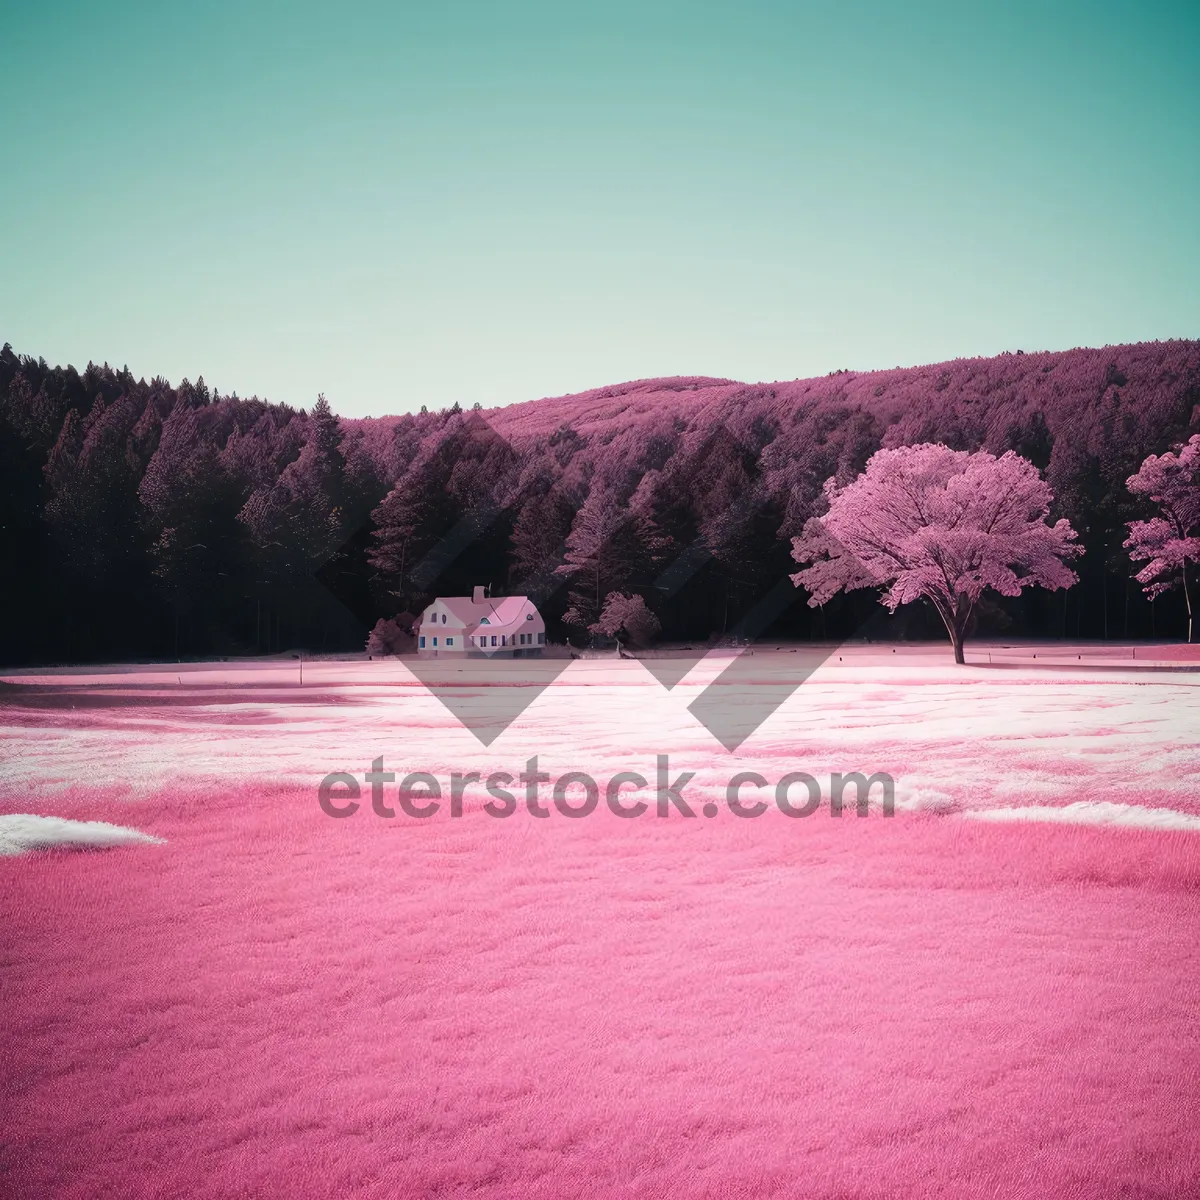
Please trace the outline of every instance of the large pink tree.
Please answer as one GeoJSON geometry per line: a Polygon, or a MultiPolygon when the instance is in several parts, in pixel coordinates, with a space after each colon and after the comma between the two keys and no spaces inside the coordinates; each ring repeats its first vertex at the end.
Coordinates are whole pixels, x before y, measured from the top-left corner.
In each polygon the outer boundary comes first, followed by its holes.
{"type": "Polygon", "coordinates": [[[998,458],[987,452],[956,451],[938,443],[879,450],[868,461],[864,472],[845,487],[830,478],[824,489],[829,508],[825,516],[808,520],[802,536],[793,539],[793,559],[810,565],[790,577],[810,593],[809,606],[821,606],[841,590],[882,587],[881,601],[890,609],[926,597],[943,620],[958,663],[964,663],[963,640],[972,614],[985,590],[1013,597],[1032,585],[1054,590],[1074,585],[1078,577],[1066,564],[1081,552],[1069,521],[1047,522],[1053,494],[1033,464],[1011,451],[998,458]]]}
{"type": "Polygon", "coordinates": [[[1130,522],[1125,546],[1134,562],[1148,562],[1136,575],[1147,596],[1152,598],[1182,584],[1188,616],[1188,642],[1193,642],[1193,612],[1189,566],[1200,563],[1200,437],[1199,433],[1172,452],[1147,457],[1138,472],[1127,480],[1127,486],[1132,494],[1147,497],[1157,505],[1161,516],[1148,520],[1130,522]]]}

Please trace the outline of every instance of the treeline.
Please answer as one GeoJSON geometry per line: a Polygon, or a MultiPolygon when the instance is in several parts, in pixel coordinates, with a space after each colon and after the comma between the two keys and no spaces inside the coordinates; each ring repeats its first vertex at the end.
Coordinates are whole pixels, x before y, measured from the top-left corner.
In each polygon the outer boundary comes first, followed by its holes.
{"type": "MultiPolygon", "coordinates": [[[[957,449],[1016,450],[1042,469],[1084,546],[1079,585],[1064,593],[1033,593],[982,616],[983,629],[1015,636],[1178,637],[1186,630],[1181,597],[1144,598],[1123,545],[1127,521],[1150,514],[1124,484],[1146,458],[1200,431],[1200,342],[1179,341],[1051,354],[1017,354],[917,368],[759,386],[707,379],[654,380],[486,412],[454,409],[363,421],[338,420],[322,397],[310,410],[214,393],[203,383],[135,379],[127,369],[54,367],[3,347],[0,363],[0,660],[10,664],[360,649],[376,619],[419,610],[436,593],[463,593],[476,583],[536,597],[553,637],[585,642],[610,591],[641,595],[671,642],[755,631],[802,638],[849,634],[876,607],[870,595],[853,595],[819,610],[770,602],[773,587],[793,570],[789,541],[820,508],[826,478],[851,479],[878,448],[936,440],[957,449]]],[[[914,607],[889,622],[896,636],[939,636],[935,617],[914,607]]]]}

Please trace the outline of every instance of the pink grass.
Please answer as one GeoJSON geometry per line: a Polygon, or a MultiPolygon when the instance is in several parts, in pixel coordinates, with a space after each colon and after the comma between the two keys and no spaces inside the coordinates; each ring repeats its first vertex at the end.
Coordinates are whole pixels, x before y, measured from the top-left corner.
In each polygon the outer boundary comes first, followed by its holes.
{"type": "Polygon", "coordinates": [[[1200,1195],[1200,1029],[1200,837],[1079,827],[989,826],[930,816],[739,820],[489,819],[479,812],[426,822],[323,818],[311,790],[208,793],[174,788],[134,806],[95,800],[87,816],[140,827],[168,843],[92,854],[55,853],[0,862],[4,1082],[0,1194],[23,1197],[704,1197],[1184,1197],[1200,1195]]]}

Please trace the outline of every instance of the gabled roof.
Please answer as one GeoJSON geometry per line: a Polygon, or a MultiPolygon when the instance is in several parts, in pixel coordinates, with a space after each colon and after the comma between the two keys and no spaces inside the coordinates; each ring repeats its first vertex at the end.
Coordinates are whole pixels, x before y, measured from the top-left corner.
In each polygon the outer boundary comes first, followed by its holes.
{"type": "Polygon", "coordinates": [[[526,605],[532,605],[527,596],[507,596],[492,599],[488,598],[477,605],[470,597],[438,597],[434,603],[465,626],[476,625],[485,617],[490,625],[506,625],[518,620],[526,605]]]}

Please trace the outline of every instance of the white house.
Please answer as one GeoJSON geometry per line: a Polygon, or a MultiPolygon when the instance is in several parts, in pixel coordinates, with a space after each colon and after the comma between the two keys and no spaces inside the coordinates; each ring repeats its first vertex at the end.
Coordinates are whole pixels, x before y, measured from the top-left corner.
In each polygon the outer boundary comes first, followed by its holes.
{"type": "Polygon", "coordinates": [[[477,657],[539,657],[545,644],[545,624],[534,603],[526,596],[485,597],[485,587],[475,586],[472,597],[438,597],[424,610],[414,631],[418,638],[418,657],[468,656],[477,657]]]}

